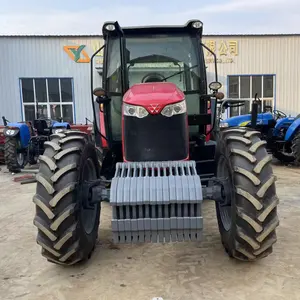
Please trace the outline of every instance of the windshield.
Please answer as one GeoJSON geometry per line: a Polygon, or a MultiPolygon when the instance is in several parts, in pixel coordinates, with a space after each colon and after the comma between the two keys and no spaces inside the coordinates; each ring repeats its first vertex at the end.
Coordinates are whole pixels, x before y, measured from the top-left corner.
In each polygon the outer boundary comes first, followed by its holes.
{"type": "MultiPolygon", "coordinates": [[[[196,37],[181,33],[181,34],[169,36],[165,35],[130,36],[126,36],[126,42],[127,60],[125,72],[127,72],[127,76],[126,89],[137,83],[163,81],[175,83],[186,95],[186,99],[188,103],[188,113],[192,114],[199,113],[199,97],[200,91],[206,83],[206,78],[200,74],[201,70],[198,59],[198,49],[196,37]]],[[[106,84],[106,88],[112,96],[111,111],[113,139],[121,139],[121,116],[122,98],[120,40],[117,38],[109,39],[108,48],[106,84]]]]}
{"type": "Polygon", "coordinates": [[[165,35],[163,36],[155,36],[144,38],[139,37],[139,38],[130,37],[126,39],[126,46],[129,51],[130,60],[127,65],[128,71],[129,87],[136,83],[155,81],[166,81],[175,83],[183,92],[199,90],[200,78],[197,57],[195,51],[196,48],[191,37],[187,35],[170,36],[165,35]]]}

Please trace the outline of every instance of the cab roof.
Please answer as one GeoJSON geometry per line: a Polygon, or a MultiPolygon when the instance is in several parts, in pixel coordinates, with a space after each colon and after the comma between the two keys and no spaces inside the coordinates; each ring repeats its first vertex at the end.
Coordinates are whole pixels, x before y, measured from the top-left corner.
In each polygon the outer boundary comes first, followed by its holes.
{"type": "Polygon", "coordinates": [[[128,36],[146,35],[163,34],[173,34],[188,33],[197,35],[202,37],[203,28],[203,24],[200,20],[192,19],[194,20],[189,20],[186,24],[182,25],[167,25],[147,26],[125,27],[121,27],[117,21],[105,22],[102,28],[103,36],[105,40],[108,36],[123,36],[121,35],[128,36]],[[109,25],[113,25],[116,29],[111,31],[106,29],[109,25]],[[199,27],[196,28],[193,26],[196,22],[199,27]]]}

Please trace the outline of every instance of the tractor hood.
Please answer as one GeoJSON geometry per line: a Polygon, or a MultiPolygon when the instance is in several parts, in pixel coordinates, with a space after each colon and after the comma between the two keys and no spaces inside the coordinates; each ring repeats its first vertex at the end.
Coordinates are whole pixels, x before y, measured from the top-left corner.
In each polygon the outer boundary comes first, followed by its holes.
{"type": "Polygon", "coordinates": [[[167,105],[179,102],[184,100],[185,96],[183,92],[173,83],[165,82],[153,82],[151,83],[142,83],[133,85],[125,94],[123,100],[124,103],[131,105],[144,107],[150,114],[159,113],[167,105]]]}
{"type": "MultiPolygon", "coordinates": [[[[232,117],[221,121],[221,124],[227,123],[228,125],[228,127],[237,126],[246,126],[250,121],[251,123],[251,114],[246,114],[248,115],[244,115],[232,117]]],[[[268,122],[269,121],[274,119],[273,115],[270,113],[259,113],[257,117],[257,124],[267,124],[268,122]]]]}

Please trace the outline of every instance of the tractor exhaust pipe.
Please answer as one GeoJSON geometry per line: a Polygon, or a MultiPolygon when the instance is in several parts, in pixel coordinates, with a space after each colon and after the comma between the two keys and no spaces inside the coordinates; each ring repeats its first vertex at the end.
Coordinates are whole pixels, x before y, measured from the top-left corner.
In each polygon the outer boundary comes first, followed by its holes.
{"type": "Polygon", "coordinates": [[[7,126],[8,120],[4,117],[6,116],[2,116],[2,118],[4,126],[7,126]]]}
{"type": "Polygon", "coordinates": [[[259,99],[258,101],[257,92],[255,95],[255,99],[252,103],[251,116],[251,126],[254,130],[255,129],[257,125],[258,109],[259,99]]]}

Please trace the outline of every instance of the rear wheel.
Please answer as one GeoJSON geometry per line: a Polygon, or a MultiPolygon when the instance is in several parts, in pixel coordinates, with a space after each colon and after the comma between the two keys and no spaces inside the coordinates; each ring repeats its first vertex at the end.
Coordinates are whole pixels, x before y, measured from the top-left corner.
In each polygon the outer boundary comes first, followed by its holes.
{"type": "Polygon", "coordinates": [[[223,192],[223,203],[216,202],[216,209],[219,228],[223,245],[230,256],[240,260],[253,261],[268,256],[272,251],[272,247],[276,240],[276,234],[275,230],[279,223],[277,213],[278,197],[276,196],[275,179],[270,165],[272,157],[268,155],[265,146],[266,142],[260,139],[260,133],[251,129],[230,128],[222,131],[218,145],[218,149],[217,153],[218,157],[217,174],[218,178],[227,178],[224,185],[223,192]]]}
{"type": "Polygon", "coordinates": [[[4,152],[5,160],[5,164],[6,164],[9,171],[12,172],[16,173],[21,171],[21,169],[23,169],[26,164],[26,155],[25,151],[22,151],[21,144],[20,140],[18,136],[14,137],[6,137],[5,140],[4,152]]]}
{"type": "Polygon", "coordinates": [[[37,181],[36,193],[33,198],[33,201],[36,205],[36,214],[34,220],[34,224],[38,229],[37,242],[42,248],[42,255],[46,257],[49,261],[59,264],[72,265],[80,261],[88,259],[93,252],[98,234],[98,230],[100,214],[100,203],[95,205],[91,208],[86,209],[84,203],[89,200],[77,196],[81,185],[84,180],[96,180],[100,175],[100,169],[98,160],[94,146],[89,142],[85,133],[76,131],[65,131],[67,132],[55,134],[51,136],[51,141],[45,143],[45,149],[44,154],[39,157],[40,165],[39,172],[36,177],[37,181]]]}
{"type": "Polygon", "coordinates": [[[299,166],[300,164],[300,131],[298,131],[295,136],[292,142],[292,149],[295,160],[295,164],[299,166]]]}

